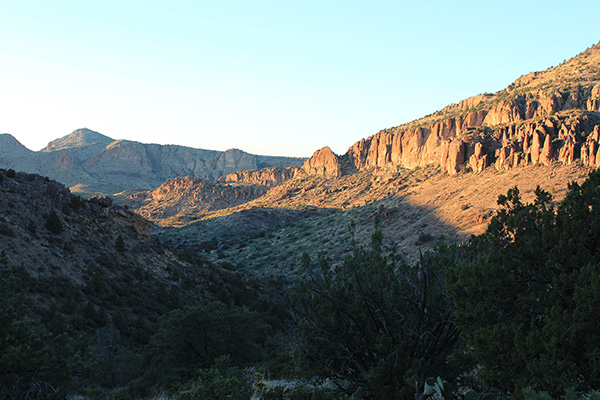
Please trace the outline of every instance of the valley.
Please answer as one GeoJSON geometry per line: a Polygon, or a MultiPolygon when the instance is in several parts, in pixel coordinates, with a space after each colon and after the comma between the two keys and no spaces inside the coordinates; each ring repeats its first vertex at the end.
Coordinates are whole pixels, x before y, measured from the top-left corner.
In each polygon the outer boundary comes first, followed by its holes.
{"type": "Polygon", "coordinates": [[[85,128],[55,140],[39,152],[29,150],[8,133],[0,137],[0,398],[147,399],[191,400],[220,398],[277,400],[297,398],[332,399],[399,399],[410,398],[505,399],[515,394],[531,400],[543,389],[556,398],[597,398],[600,379],[597,308],[600,304],[600,204],[600,42],[558,66],[521,76],[501,91],[473,96],[414,121],[383,130],[356,141],[340,156],[325,146],[307,158],[253,155],[237,149],[218,151],[117,140],[85,128]],[[265,382],[305,382],[289,390],[265,382]]]}

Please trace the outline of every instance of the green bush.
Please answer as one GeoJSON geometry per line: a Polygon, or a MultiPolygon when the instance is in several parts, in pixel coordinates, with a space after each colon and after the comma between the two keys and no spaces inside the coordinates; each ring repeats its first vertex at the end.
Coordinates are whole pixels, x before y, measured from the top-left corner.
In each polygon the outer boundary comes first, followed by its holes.
{"type": "Polygon", "coordinates": [[[503,207],[491,221],[486,232],[480,236],[472,238],[466,251],[465,260],[450,268],[450,291],[456,307],[455,315],[457,323],[481,366],[480,376],[489,385],[507,392],[516,392],[529,386],[544,390],[555,397],[571,386],[584,390],[600,387],[600,320],[596,312],[600,307],[600,172],[594,171],[581,186],[576,183],[570,184],[568,194],[556,211],[551,205],[549,193],[537,188],[535,203],[522,204],[518,188],[511,189],[506,196],[500,196],[498,202],[503,207]]]}
{"type": "Polygon", "coordinates": [[[8,224],[1,222],[0,223],[0,235],[3,235],[9,237],[15,237],[15,234],[13,230],[8,224]]]}
{"type": "Polygon", "coordinates": [[[326,400],[349,399],[349,397],[342,395],[337,395],[330,389],[315,387],[311,387],[299,385],[289,387],[279,386],[265,389],[261,394],[259,399],[264,400],[326,400]]]}
{"type": "Polygon", "coordinates": [[[52,210],[48,215],[47,217],[45,226],[48,231],[55,234],[60,234],[63,230],[63,225],[58,215],[55,210],[52,210]]]}
{"type": "Polygon", "coordinates": [[[420,233],[417,240],[415,243],[415,245],[419,245],[424,244],[433,240],[433,238],[431,234],[427,233],[420,233]]]}
{"type": "Polygon", "coordinates": [[[122,254],[126,251],[126,246],[123,238],[120,234],[115,241],[115,247],[118,252],[122,254]]]}
{"type": "Polygon", "coordinates": [[[16,171],[13,169],[8,169],[6,172],[6,177],[11,178],[15,178],[16,176],[16,171]]]}
{"type": "Polygon", "coordinates": [[[185,381],[194,377],[198,368],[209,369],[219,357],[230,354],[233,365],[244,367],[264,360],[264,342],[270,331],[270,327],[263,321],[259,313],[244,307],[230,306],[216,300],[206,304],[188,307],[172,311],[161,319],[158,333],[153,337],[151,350],[153,367],[150,371],[155,375],[150,379],[156,379],[161,384],[185,381]]]}
{"type": "Polygon", "coordinates": [[[382,254],[380,234],[374,234],[372,249],[355,248],[353,253],[337,268],[333,268],[328,260],[321,257],[316,265],[303,255],[305,273],[288,291],[288,300],[298,326],[299,350],[307,357],[313,373],[330,378],[347,394],[362,393],[373,398],[400,399],[414,396],[414,392],[404,380],[411,375],[449,377],[453,373],[448,361],[458,341],[458,333],[451,321],[451,308],[440,271],[440,265],[423,258],[417,268],[411,267],[393,255],[389,257],[382,254]]]}
{"type": "Polygon", "coordinates": [[[230,359],[226,356],[216,360],[215,366],[205,369],[200,369],[198,379],[192,383],[192,388],[179,392],[178,396],[180,400],[218,400],[222,399],[239,400],[249,400],[252,394],[252,386],[250,381],[242,369],[230,366],[230,359]]]}

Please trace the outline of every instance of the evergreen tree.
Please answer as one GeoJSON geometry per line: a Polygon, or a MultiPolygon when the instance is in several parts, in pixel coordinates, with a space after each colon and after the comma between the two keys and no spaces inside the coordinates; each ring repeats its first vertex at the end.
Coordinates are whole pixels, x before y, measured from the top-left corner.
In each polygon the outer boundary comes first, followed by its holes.
{"type": "Polygon", "coordinates": [[[600,384],[600,320],[597,314],[600,307],[600,172],[591,172],[584,184],[571,183],[565,199],[556,210],[551,206],[549,193],[537,188],[535,203],[523,204],[517,188],[511,189],[506,196],[500,196],[498,203],[503,207],[492,220],[486,232],[482,236],[472,238],[467,249],[468,258],[451,269],[451,293],[456,306],[456,319],[482,367],[481,376],[490,385],[510,392],[531,386],[559,395],[570,385],[583,389],[597,388],[600,384]]]}
{"type": "Polygon", "coordinates": [[[407,383],[408,377],[415,376],[418,381],[431,376],[449,377],[453,372],[447,360],[457,344],[458,333],[451,320],[451,305],[445,291],[439,265],[423,257],[417,267],[411,267],[394,256],[382,255],[381,234],[375,233],[371,249],[355,248],[354,252],[337,268],[332,268],[330,261],[321,257],[316,265],[303,256],[305,270],[303,275],[288,291],[288,300],[298,326],[299,346],[311,364],[311,371],[330,378],[348,394],[359,393],[366,398],[397,399],[414,396],[414,390],[407,383]]]}
{"type": "Polygon", "coordinates": [[[58,215],[55,210],[52,210],[48,215],[45,226],[47,230],[55,234],[60,234],[63,230],[63,225],[58,215]]]}

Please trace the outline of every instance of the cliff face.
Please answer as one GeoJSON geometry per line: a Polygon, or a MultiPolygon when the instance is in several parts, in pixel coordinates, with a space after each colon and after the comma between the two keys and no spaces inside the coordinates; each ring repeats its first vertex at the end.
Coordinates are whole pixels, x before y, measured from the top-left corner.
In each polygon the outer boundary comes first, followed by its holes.
{"type": "Polygon", "coordinates": [[[463,170],[478,172],[491,165],[500,170],[506,170],[513,167],[539,163],[549,165],[553,162],[569,164],[581,159],[584,165],[594,166],[598,153],[598,141],[596,134],[600,119],[600,43],[555,68],[522,76],[505,89],[495,94],[483,94],[466,99],[414,122],[382,131],[351,146],[343,156],[339,157],[320,149],[303,165],[303,171],[309,174],[325,175],[335,177],[368,167],[385,168],[412,168],[436,165],[444,172],[453,175],[463,170]],[[343,168],[339,167],[345,162],[350,166],[343,168]]]}
{"type": "Polygon", "coordinates": [[[347,155],[358,169],[368,166],[383,167],[391,165],[412,168],[438,163],[444,172],[457,173],[464,164],[466,168],[479,172],[495,159],[500,161],[493,164],[503,168],[511,164],[504,161],[516,151],[532,152],[528,162],[538,163],[539,159],[535,145],[544,148],[544,141],[549,137],[541,163],[549,164],[553,160],[565,163],[573,162],[582,144],[582,138],[590,134],[596,124],[599,99],[600,85],[596,84],[573,91],[559,92],[550,96],[521,95],[509,100],[499,100],[488,110],[473,111],[428,125],[411,128],[400,127],[382,131],[371,137],[357,142],[348,150],[347,155]],[[571,158],[561,149],[569,145],[571,158]],[[587,113],[569,113],[569,111],[590,111],[587,113]],[[534,145],[534,149],[529,149],[530,144],[534,145]],[[500,148],[504,148],[499,152],[495,151],[500,148]]]}
{"type": "Polygon", "coordinates": [[[316,151],[313,156],[304,163],[301,169],[308,174],[320,175],[320,176],[332,178],[338,178],[342,176],[342,167],[338,156],[334,154],[328,146],[316,151]]]}
{"type": "Polygon", "coordinates": [[[115,140],[96,132],[86,129],[80,129],[64,137],[51,142],[41,152],[34,152],[27,149],[10,135],[1,135],[0,140],[0,167],[9,168],[46,175],[89,194],[98,193],[113,193],[132,188],[155,188],[168,179],[180,176],[193,176],[213,181],[237,171],[267,167],[284,167],[301,165],[304,159],[253,155],[237,149],[232,149],[222,152],[170,145],[147,144],[124,140],[115,140]]]}

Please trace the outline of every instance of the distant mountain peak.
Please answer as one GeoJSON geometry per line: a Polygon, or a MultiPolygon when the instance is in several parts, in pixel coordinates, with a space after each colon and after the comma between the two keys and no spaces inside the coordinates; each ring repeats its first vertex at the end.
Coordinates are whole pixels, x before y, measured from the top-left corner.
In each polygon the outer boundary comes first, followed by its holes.
{"type": "Polygon", "coordinates": [[[7,133],[3,133],[5,134],[0,134],[0,156],[7,154],[9,154],[13,156],[18,155],[29,154],[33,152],[28,149],[18,141],[15,137],[7,133]]]}
{"type": "Polygon", "coordinates": [[[78,129],[63,137],[52,141],[42,150],[47,152],[89,145],[96,143],[100,143],[107,144],[112,143],[114,139],[86,128],[78,129]]]}

